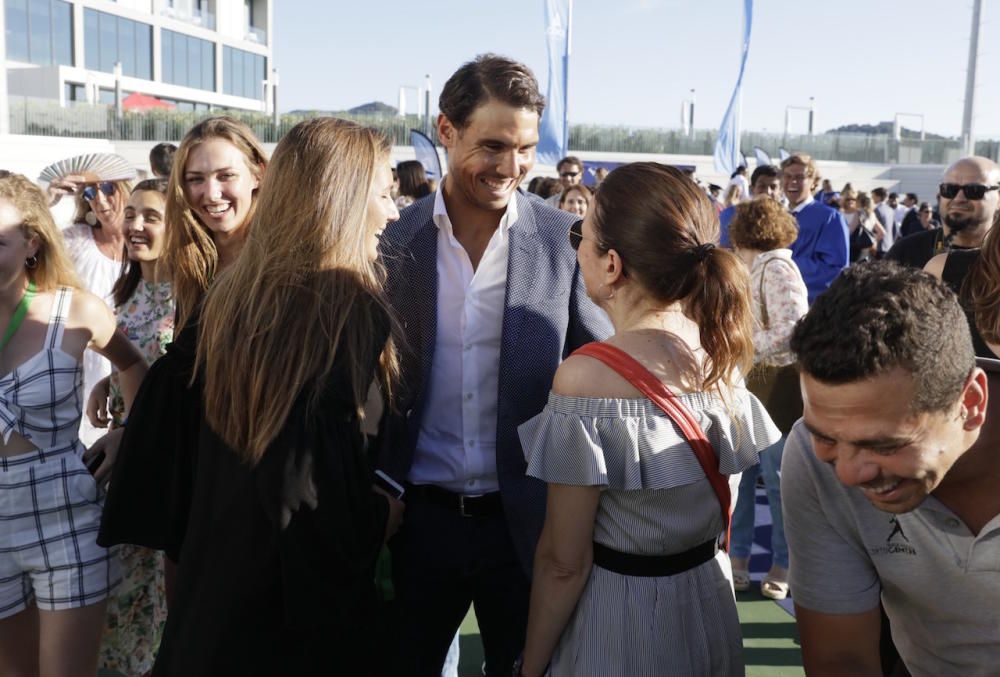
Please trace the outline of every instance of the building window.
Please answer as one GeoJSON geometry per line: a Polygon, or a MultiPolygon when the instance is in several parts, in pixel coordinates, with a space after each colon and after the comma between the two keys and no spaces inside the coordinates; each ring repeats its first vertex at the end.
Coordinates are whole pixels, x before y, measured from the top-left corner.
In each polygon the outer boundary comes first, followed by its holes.
{"type": "Polygon", "coordinates": [[[150,80],[152,79],[152,26],[94,10],[88,8],[84,10],[85,46],[85,62],[88,69],[112,73],[116,62],[122,62],[122,75],[150,80]]]}
{"type": "Polygon", "coordinates": [[[167,83],[214,91],[215,87],[215,49],[213,43],[169,30],[163,29],[161,33],[162,53],[162,79],[167,83]]]}
{"type": "Polygon", "coordinates": [[[64,85],[65,100],[67,104],[86,102],[86,89],[85,85],[71,82],[66,82],[64,85]]]}
{"type": "Polygon", "coordinates": [[[6,57],[11,60],[26,62],[44,66],[55,65],[73,65],[72,58],[73,51],[72,36],[72,8],[69,2],[61,0],[7,0],[5,7],[6,37],[6,57]]]}
{"type": "Polygon", "coordinates": [[[224,50],[224,93],[232,95],[255,99],[263,99],[263,81],[266,77],[265,62],[266,57],[226,46],[224,50]]]}

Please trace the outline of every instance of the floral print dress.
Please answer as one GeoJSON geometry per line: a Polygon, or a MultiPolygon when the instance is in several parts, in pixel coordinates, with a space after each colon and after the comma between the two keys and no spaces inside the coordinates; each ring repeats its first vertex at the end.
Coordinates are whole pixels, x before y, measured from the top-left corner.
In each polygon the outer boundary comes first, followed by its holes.
{"type": "MultiPolygon", "coordinates": [[[[123,581],[108,604],[106,627],[100,654],[100,666],[128,675],[146,675],[152,668],[160,642],[167,615],[163,559],[162,553],[138,546],[124,545],[119,548],[123,581]]],[[[175,306],[170,283],[152,284],[141,280],[130,300],[115,309],[118,326],[124,330],[132,343],[138,347],[149,364],[159,358],[173,338],[175,306]]],[[[111,374],[110,387],[112,429],[123,424],[124,402],[117,372],[111,374]]]]}

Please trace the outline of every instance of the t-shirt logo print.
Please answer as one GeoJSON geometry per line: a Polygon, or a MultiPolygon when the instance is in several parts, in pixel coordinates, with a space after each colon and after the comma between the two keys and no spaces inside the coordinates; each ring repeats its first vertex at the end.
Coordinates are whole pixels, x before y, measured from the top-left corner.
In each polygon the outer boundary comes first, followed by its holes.
{"type": "Polygon", "coordinates": [[[911,545],[909,540],[898,517],[894,515],[889,518],[888,523],[891,528],[883,541],[877,540],[881,538],[874,533],[870,536],[877,544],[868,548],[869,552],[872,556],[887,555],[909,555],[913,556],[917,555],[916,549],[911,545]]]}
{"type": "Polygon", "coordinates": [[[906,536],[896,516],[893,516],[889,521],[893,528],[886,540],[886,542],[890,542],[897,534],[903,538],[907,543],[910,540],[906,536]]]}

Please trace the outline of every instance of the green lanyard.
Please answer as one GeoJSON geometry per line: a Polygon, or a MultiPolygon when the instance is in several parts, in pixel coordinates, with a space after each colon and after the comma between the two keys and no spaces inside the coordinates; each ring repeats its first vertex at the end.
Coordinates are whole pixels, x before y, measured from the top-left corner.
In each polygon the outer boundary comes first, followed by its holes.
{"type": "Polygon", "coordinates": [[[26,315],[31,301],[35,295],[36,289],[35,285],[33,281],[29,281],[27,289],[24,295],[20,301],[0,342],[0,353],[4,350],[21,325],[26,315]]]}

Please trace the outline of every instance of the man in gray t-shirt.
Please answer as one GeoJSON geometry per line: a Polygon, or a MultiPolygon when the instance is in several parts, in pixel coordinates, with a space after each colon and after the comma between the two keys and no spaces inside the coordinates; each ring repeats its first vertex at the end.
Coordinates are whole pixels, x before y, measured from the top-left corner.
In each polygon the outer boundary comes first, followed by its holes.
{"type": "Polygon", "coordinates": [[[809,674],[880,675],[880,597],[891,623],[893,641],[911,675],[996,675],[1000,644],[1000,416],[996,404],[986,425],[989,375],[976,364],[967,325],[955,295],[928,275],[882,262],[850,267],[819,297],[795,331],[791,345],[799,360],[805,415],[791,433],[785,448],[781,479],[785,527],[791,557],[790,573],[805,667],[809,674]]]}

